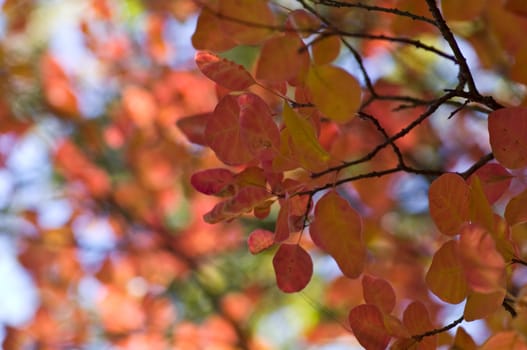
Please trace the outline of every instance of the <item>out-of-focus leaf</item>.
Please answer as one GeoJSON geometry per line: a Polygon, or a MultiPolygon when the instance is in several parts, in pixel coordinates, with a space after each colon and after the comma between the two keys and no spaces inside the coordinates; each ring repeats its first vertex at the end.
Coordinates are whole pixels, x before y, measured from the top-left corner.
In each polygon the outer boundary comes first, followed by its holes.
{"type": "Polygon", "coordinates": [[[510,107],[493,111],[488,118],[488,127],[491,147],[496,160],[505,167],[511,169],[515,169],[527,166],[527,108],[519,107],[510,107]]]}
{"type": "Polygon", "coordinates": [[[376,305],[383,313],[388,314],[392,311],[395,306],[396,298],[395,293],[391,285],[385,280],[381,278],[377,278],[369,275],[364,275],[362,279],[363,293],[364,298],[366,303],[376,305]]]}

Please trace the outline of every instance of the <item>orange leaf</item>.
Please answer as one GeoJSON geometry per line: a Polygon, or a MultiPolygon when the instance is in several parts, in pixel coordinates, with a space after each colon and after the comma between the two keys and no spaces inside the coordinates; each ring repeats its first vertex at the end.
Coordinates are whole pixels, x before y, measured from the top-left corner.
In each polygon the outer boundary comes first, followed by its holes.
{"type": "Polygon", "coordinates": [[[222,32],[221,25],[221,21],[217,16],[208,9],[204,8],[198,18],[196,28],[192,38],[193,47],[199,50],[223,51],[231,49],[237,45],[230,36],[222,32]]]}
{"type": "Polygon", "coordinates": [[[517,107],[510,107],[497,110],[489,114],[488,121],[488,125],[491,148],[497,161],[507,168],[515,169],[527,166],[527,108],[517,107]]]}
{"type": "Polygon", "coordinates": [[[491,336],[480,348],[480,350],[523,350],[527,349],[527,343],[523,339],[521,335],[514,331],[502,331],[491,336]]]}
{"type": "Polygon", "coordinates": [[[486,230],[479,226],[475,225],[470,225],[463,228],[459,242],[459,253],[468,285],[474,291],[485,293],[492,292],[504,286],[505,268],[506,265],[502,256],[497,250],[493,238],[486,230]]]}
{"type": "Polygon", "coordinates": [[[396,299],[395,293],[392,287],[386,280],[367,275],[364,275],[362,279],[363,293],[364,298],[366,303],[376,305],[380,309],[382,313],[389,314],[393,309],[395,305],[396,299]]]}
{"type": "Polygon", "coordinates": [[[316,204],[314,220],[310,227],[310,233],[313,240],[317,245],[331,255],[336,261],[340,269],[347,277],[354,278],[358,277],[363,271],[366,255],[366,248],[362,236],[362,221],[360,216],[350,205],[346,200],[341,197],[334,191],[328,191],[316,204]]]}
{"type": "MultiPolygon", "coordinates": [[[[403,323],[412,335],[418,335],[429,331],[435,328],[431,322],[428,311],[423,303],[418,301],[414,301],[406,308],[403,314],[403,323]]],[[[437,347],[437,335],[424,337],[419,343],[418,350],[435,350],[437,347]]]]}
{"type": "Polygon", "coordinates": [[[485,0],[466,0],[462,1],[456,0],[441,0],[441,6],[446,20],[451,21],[468,21],[477,19],[485,8],[486,2],[485,0]]]}
{"type": "Polygon", "coordinates": [[[328,64],[334,61],[339,56],[341,45],[341,38],[336,35],[326,35],[322,34],[314,40],[317,42],[311,45],[313,60],[315,64],[320,65],[328,64]]]}
{"type": "Polygon", "coordinates": [[[480,180],[478,176],[475,176],[470,186],[469,202],[470,210],[470,219],[471,223],[479,224],[489,230],[492,230],[494,227],[494,213],[492,208],[489,203],[485,194],[480,180]]]}
{"type": "Polygon", "coordinates": [[[459,247],[456,241],[451,240],[445,243],[434,255],[432,263],[426,276],[426,282],[431,291],[442,300],[449,303],[456,304],[462,301],[466,297],[468,288],[463,269],[459,255],[459,247]]]}
{"type": "Polygon", "coordinates": [[[456,333],[453,345],[453,349],[471,350],[475,350],[477,349],[477,345],[476,344],[470,335],[465,331],[463,327],[458,327],[456,333]]]}
{"type": "Polygon", "coordinates": [[[361,99],[361,88],[357,80],[350,74],[341,68],[329,65],[312,66],[309,71],[306,82],[306,84],[311,94],[313,102],[318,109],[322,113],[328,118],[341,123],[349,121],[354,117],[360,105],[361,99]]]}
{"type": "Polygon", "coordinates": [[[256,229],[250,233],[248,239],[248,243],[249,249],[252,254],[256,254],[268,248],[274,244],[274,233],[270,231],[262,229],[256,229]]]}
{"type": "Polygon", "coordinates": [[[321,21],[315,16],[311,13],[303,9],[297,9],[289,13],[286,23],[286,27],[296,30],[299,35],[304,38],[308,37],[319,29],[321,25],[321,21]]]}
{"type": "Polygon", "coordinates": [[[256,78],[259,79],[273,82],[286,81],[296,78],[302,70],[306,71],[309,64],[309,57],[307,49],[297,34],[286,34],[272,37],[263,44],[258,61],[256,71],[256,78]]]}
{"type": "Polygon", "coordinates": [[[242,139],[240,122],[239,117],[240,110],[236,96],[226,95],[217,105],[213,113],[208,119],[205,131],[205,135],[209,146],[216,154],[219,159],[228,165],[239,165],[247,162],[253,159],[252,153],[250,153],[242,139]]]}
{"type": "Polygon", "coordinates": [[[457,234],[462,224],[468,220],[469,216],[469,188],[464,179],[459,175],[451,173],[447,173],[434,180],[431,185],[429,191],[429,200],[430,214],[439,230],[444,234],[449,235],[453,235],[457,234]]]}
{"type": "Polygon", "coordinates": [[[254,79],[248,71],[240,65],[226,59],[220,57],[210,52],[202,51],[196,52],[195,61],[198,67],[203,74],[218,84],[230,90],[237,91],[245,90],[255,83],[254,79]]]}
{"type": "Polygon", "coordinates": [[[505,214],[504,214],[508,224],[512,226],[520,223],[527,222],[527,189],[511,199],[507,205],[505,210],[505,214]]]}
{"type": "Polygon", "coordinates": [[[391,338],[384,326],[383,315],[376,305],[366,304],[355,306],[349,313],[349,322],[355,336],[361,345],[368,350],[382,350],[386,348],[391,338]]]}
{"type": "Polygon", "coordinates": [[[226,19],[221,20],[220,24],[223,31],[233,40],[240,44],[245,44],[249,45],[258,44],[273,34],[271,27],[275,24],[274,14],[269,7],[267,0],[220,0],[218,6],[219,14],[226,19]]]}
{"type": "Polygon", "coordinates": [[[484,318],[492,314],[497,310],[501,308],[502,303],[506,293],[505,289],[500,289],[500,290],[488,293],[483,293],[473,292],[468,296],[464,311],[464,317],[466,321],[471,321],[484,318]]]}
{"type": "Polygon", "coordinates": [[[297,292],[305,288],[305,287],[310,281],[313,271],[313,264],[310,256],[300,245],[282,244],[276,253],[273,259],[273,265],[275,272],[278,287],[283,291],[287,293],[297,292]]]}

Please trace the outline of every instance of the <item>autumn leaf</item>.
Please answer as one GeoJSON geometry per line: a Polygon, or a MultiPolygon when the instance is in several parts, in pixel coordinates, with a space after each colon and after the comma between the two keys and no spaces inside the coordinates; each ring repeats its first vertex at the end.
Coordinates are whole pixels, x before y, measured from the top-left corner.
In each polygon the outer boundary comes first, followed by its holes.
{"type": "Polygon", "coordinates": [[[358,277],[362,272],[364,267],[366,255],[366,248],[362,236],[362,223],[361,218],[357,212],[352,208],[348,202],[344,199],[335,191],[328,191],[317,203],[315,209],[315,216],[310,228],[310,233],[313,240],[319,247],[329,253],[336,261],[340,269],[347,277],[354,278],[358,277]]]}
{"type": "Polygon", "coordinates": [[[367,304],[363,304],[355,307],[351,310],[348,317],[350,325],[356,338],[363,347],[370,350],[384,350],[387,346],[391,338],[385,328],[382,313],[375,305],[367,304]]]}
{"type": "Polygon", "coordinates": [[[273,265],[275,272],[276,279],[278,287],[283,291],[287,293],[293,293],[304,289],[309,282],[313,273],[313,265],[312,260],[308,253],[300,246],[295,244],[281,244],[273,259],[273,265]]]}
{"type": "Polygon", "coordinates": [[[491,113],[488,118],[488,127],[491,147],[495,158],[503,166],[510,169],[515,169],[527,166],[527,109],[522,107],[511,107],[498,110],[491,113]]]}
{"type": "Polygon", "coordinates": [[[274,244],[274,233],[263,229],[257,229],[250,233],[248,239],[248,243],[249,249],[252,254],[257,254],[268,248],[274,244]]]}
{"type": "Polygon", "coordinates": [[[234,181],[234,174],[230,170],[221,168],[209,169],[194,173],[191,177],[190,181],[193,187],[198,191],[205,194],[222,196],[235,194],[232,185],[234,181]]]}
{"type": "Polygon", "coordinates": [[[220,57],[210,52],[204,51],[196,52],[195,61],[198,67],[203,74],[218,84],[230,90],[237,91],[245,90],[256,83],[250,73],[245,70],[242,66],[226,59],[220,57]]]}
{"type": "Polygon", "coordinates": [[[451,236],[457,234],[462,224],[466,222],[469,218],[469,188],[464,179],[457,174],[448,173],[441,176],[432,182],[429,191],[429,202],[430,214],[436,225],[442,233],[451,236]]]}
{"type": "Polygon", "coordinates": [[[386,280],[367,275],[364,275],[362,279],[363,293],[366,303],[375,305],[379,308],[382,313],[388,314],[392,311],[395,306],[396,298],[394,290],[391,286],[386,280]]]}
{"type": "Polygon", "coordinates": [[[318,109],[328,118],[340,123],[344,123],[353,119],[359,107],[361,100],[361,89],[359,84],[355,78],[346,71],[341,68],[330,65],[322,65],[320,66],[311,66],[306,80],[306,84],[311,94],[313,102],[318,109]]]}

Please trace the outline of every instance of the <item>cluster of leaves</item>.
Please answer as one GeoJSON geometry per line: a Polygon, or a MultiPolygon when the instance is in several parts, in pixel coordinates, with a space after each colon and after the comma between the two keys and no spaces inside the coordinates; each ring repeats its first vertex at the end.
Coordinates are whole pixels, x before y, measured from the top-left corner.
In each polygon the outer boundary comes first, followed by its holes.
{"type": "MultiPolygon", "coordinates": [[[[308,251],[316,248],[334,258],[343,276],[352,280],[361,277],[364,304],[351,306],[348,323],[359,342],[367,349],[385,349],[393,338],[392,348],[436,349],[438,335],[464,321],[502,317],[514,320],[506,326],[490,326],[495,333],[483,347],[525,346],[522,305],[523,285],[515,281],[525,248],[524,225],[526,221],[524,176],[527,165],[527,108],[505,106],[521,104],[522,93],[514,93],[514,82],[523,82],[525,54],[516,40],[517,28],[525,27],[527,6],[519,1],[440,1],[383,1],[379,4],[327,0],[297,1],[299,9],[287,9],[267,0],[243,1],[200,1],[203,7],[192,42],[199,51],[194,59],[201,72],[218,85],[219,102],[212,112],[180,120],[180,125],[190,140],[212,149],[220,161],[232,168],[212,168],[195,173],[191,179],[195,190],[222,198],[203,218],[211,224],[250,214],[259,219],[267,218],[274,203],[278,204],[275,230],[255,229],[247,241],[253,254],[277,245],[273,261],[278,288],[287,293],[303,291],[313,276],[313,261],[308,251]],[[418,247],[418,240],[412,241],[415,256],[410,259],[426,270],[423,286],[416,275],[414,281],[446,303],[455,304],[465,301],[462,317],[447,326],[436,328],[437,308],[427,295],[397,289],[399,296],[410,301],[399,318],[394,312],[396,295],[392,285],[401,283],[387,266],[403,243],[378,221],[396,208],[391,204],[372,202],[369,192],[382,197],[395,182],[410,181],[409,175],[432,179],[428,195],[430,216],[440,234],[428,232],[425,247],[418,247]],[[411,50],[425,52],[429,60],[443,60],[437,65],[451,65],[458,75],[441,86],[422,69],[408,67],[401,78],[372,79],[365,63],[383,54],[407,56],[407,65],[413,65],[411,50]],[[511,90],[507,97],[494,90],[501,103],[482,92],[454,32],[473,45],[483,70],[499,70],[511,90]],[[476,140],[455,140],[455,135],[441,136],[430,120],[440,118],[449,106],[448,122],[465,129],[470,122],[488,120],[488,128],[473,137],[489,136],[490,142],[475,147],[476,140]],[[259,47],[253,67],[245,67],[219,53],[248,45],[259,47]],[[418,153],[424,148],[445,155],[430,162],[418,153]],[[344,57],[355,60],[355,74],[343,68],[344,57]],[[403,86],[412,73],[418,82],[403,86]],[[374,46],[371,41],[383,41],[385,47],[374,46]],[[467,168],[456,172],[463,163],[467,168]]],[[[475,343],[461,327],[450,342],[463,349],[475,348],[475,343]]]]}
{"type": "Polygon", "coordinates": [[[300,291],[320,313],[303,341],[318,343],[354,338],[366,349],[434,349],[441,345],[473,350],[481,340],[483,350],[526,347],[525,276],[526,225],[527,111],[523,84],[527,84],[527,49],[521,37],[527,28],[527,2],[520,0],[385,0],[373,1],[335,0],[156,0],[132,1],[84,0],[74,21],[92,66],[65,67],[57,52],[42,46],[20,48],[19,42],[31,43],[46,10],[45,2],[6,0],[3,5],[7,25],[1,41],[0,138],[1,174],[14,173],[12,158],[24,140],[44,138],[58,184],[51,195],[24,206],[20,200],[26,187],[35,192],[24,176],[15,182],[1,213],[14,219],[4,230],[18,242],[17,259],[31,275],[40,304],[27,324],[6,327],[4,349],[61,349],[112,345],[124,349],[268,349],[272,347],[257,336],[258,316],[274,311],[280,296],[300,291]],[[192,44],[198,50],[192,63],[174,43],[173,25],[198,16],[192,44]],[[61,222],[51,225],[43,219],[46,206],[60,196],[70,209],[61,222]],[[463,323],[480,319],[480,334],[469,334],[463,323]],[[447,315],[448,306],[463,302],[462,315],[447,315]],[[100,108],[91,108],[88,96],[99,95],[100,108]],[[97,91],[88,91],[95,78],[97,91]],[[284,294],[273,293],[275,284],[284,294]]]}

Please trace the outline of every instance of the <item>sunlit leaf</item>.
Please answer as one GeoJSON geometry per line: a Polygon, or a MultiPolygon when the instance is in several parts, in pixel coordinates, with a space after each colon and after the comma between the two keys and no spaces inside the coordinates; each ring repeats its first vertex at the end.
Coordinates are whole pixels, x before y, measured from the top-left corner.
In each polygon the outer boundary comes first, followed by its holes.
{"type": "Polygon", "coordinates": [[[493,111],[488,118],[488,125],[491,148],[496,159],[500,163],[505,167],[511,169],[515,169],[527,166],[527,108],[519,107],[510,107],[493,111]]]}
{"type": "Polygon", "coordinates": [[[479,224],[489,230],[492,230],[494,227],[494,213],[492,208],[489,203],[485,194],[480,180],[477,174],[471,182],[469,198],[470,214],[470,219],[471,223],[479,224]]]}
{"type": "Polygon", "coordinates": [[[469,178],[469,182],[472,183],[476,175],[480,179],[483,190],[489,203],[492,204],[498,200],[509,187],[512,180],[512,176],[502,165],[495,163],[489,163],[480,168],[469,178]]]}
{"type": "Polygon", "coordinates": [[[253,157],[242,140],[239,114],[240,110],[236,96],[227,95],[219,102],[213,113],[208,119],[205,131],[205,135],[209,146],[216,154],[218,158],[228,165],[238,165],[250,161],[253,157]]]}
{"type": "Polygon", "coordinates": [[[319,144],[314,128],[310,123],[299,115],[285,102],[283,114],[284,122],[291,137],[292,141],[299,152],[301,157],[298,161],[307,169],[319,166],[320,163],[324,163],[328,161],[330,157],[327,151],[319,144]]]}
{"type": "Polygon", "coordinates": [[[361,100],[361,89],[359,83],[351,74],[339,67],[327,65],[321,66],[311,66],[307,77],[306,84],[312,96],[313,103],[326,117],[337,122],[342,123],[352,120],[359,107],[361,100]]]}
{"type": "Polygon", "coordinates": [[[486,4],[485,0],[469,0],[461,2],[457,0],[442,0],[441,5],[445,18],[450,21],[468,21],[477,19],[480,15],[486,4]]]}
{"type": "Polygon", "coordinates": [[[455,335],[453,347],[456,349],[465,350],[475,350],[477,349],[477,345],[470,335],[467,332],[463,327],[458,327],[456,331],[456,335],[455,335]]]}
{"type": "Polygon", "coordinates": [[[361,345],[370,350],[384,350],[387,346],[390,340],[390,336],[384,327],[383,316],[380,310],[375,305],[367,304],[355,306],[350,312],[348,318],[351,327],[355,336],[361,345]]]}
{"type": "Polygon", "coordinates": [[[502,331],[491,336],[479,349],[482,350],[523,350],[527,349],[527,344],[521,335],[514,331],[502,331]]]}
{"type": "Polygon", "coordinates": [[[385,280],[381,278],[377,278],[369,275],[364,275],[362,279],[363,293],[364,298],[366,303],[375,305],[379,308],[381,312],[388,314],[392,311],[395,305],[396,299],[395,293],[391,285],[385,280]]]}
{"type": "Polygon", "coordinates": [[[484,318],[497,311],[502,305],[503,300],[506,294],[505,289],[501,289],[493,292],[487,293],[482,293],[474,292],[469,294],[465,307],[464,312],[464,317],[466,321],[471,321],[479,319],[484,318]]]}
{"type": "Polygon", "coordinates": [[[283,291],[287,293],[297,292],[305,288],[311,278],[313,271],[313,265],[312,260],[308,253],[299,245],[287,244],[281,244],[273,259],[273,265],[278,287],[283,291]]]}
{"type": "Polygon", "coordinates": [[[458,243],[455,241],[448,241],[435,253],[430,267],[426,275],[426,282],[431,291],[442,300],[449,303],[456,304],[462,301],[466,297],[468,288],[459,253],[458,243]]]}
{"type": "Polygon", "coordinates": [[[177,121],[176,124],[190,142],[204,146],[207,145],[207,141],[205,137],[205,128],[211,113],[205,113],[182,118],[177,121]]]}
{"type": "MultiPolygon", "coordinates": [[[[429,331],[435,328],[430,319],[429,313],[424,304],[418,301],[415,301],[408,305],[403,314],[403,323],[412,335],[419,335],[429,331]]],[[[419,344],[418,349],[427,350],[433,350],[437,348],[437,335],[424,337],[419,344]]]]}
{"type": "Polygon", "coordinates": [[[340,52],[341,44],[341,40],[339,36],[335,35],[327,35],[321,34],[311,46],[314,64],[321,65],[328,64],[334,61],[338,56],[340,52]]]}
{"type": "Polygon", "coordinates": [[[497,250],[493,238],[486,230],[479,226],[475,225],[471,225],[463,228],[459,242],[459,255],[464,269],[467,282],[471,290],[483,293],[492,292],[501,287],[504,287],[505,281],[505,263],[502,256],[497,250]]]}
{"type": "Polygon", "coordinates": [[[269,108],[265,101],[256,95],[252,94],[245,94],[238,97],[238,103],[240,106],[240,117],[241,137],[247,148],[252,154],[263,159],[271,159],[274,154],[278,152],[280,145],[280,134],[277,126],[273,119],[269,108]]]}
{"type": "Polygon", "coordinates": [[[256,78],[260,80],[264,80],[273,82],[286,81],[297,77],[301,71],[306,71],[309,64],[309,57],[307,49],[298,35],[294,34],[285,34],[272,37],[263,44],[257,64],[256,73],[256,78]]]}
{"type": "Polygon", "coordinates": [[[515,225],[520,223],[527,222],[527,189],[511,199],[507,205],[505,211],[505,217],[509,225],[515,225]]]}
{"type": "Polygon", "coordinates": [[[436,225],[443,234],[450,235],[454,235],[459,233],[460,226],[469,219],[469,188],[465,181],[461,176],[452,173],[448,173],[441,176],[432,182],[429,191],[429,202],[430,214],[436,225]]]}
{"type": "Polygon", "coordinates": [[[215,169],[208,169],[194,173],[191,177],[190,181],[193,187],[200,192],[209,195],[219,195],[221,196],[234,194],[234,189],[231,184],[234,182],[234,175],[229,169],[217,168],[215,169]]]}
{"type": "Polygon", "coordinates": [[[218,10],[222,17],[221,24],[221,29],[233,40],[240,44],[258,44],[273,34],[272,27],[275,23],[274,15],[269,6],[267,0],[222,0],[218,2],[218,10]]]}
{"type": "Polygon", "coordinates": [[[203,9],[198,18],[196,28],[192,37],[192,43],[195,48],[199,50],[224,51],[233,48],[238,44],[228,35],[224,33],[221,28],[221,20],[213,13],[209,9],[203,9]]]}
{"type": "Polygon", "coordinates": [[[336,191],[330,191],[317,201],[315,209],[315,216],[310,228],[310,233],[313,240],[318,246],[330,254],[336,261],[343,274],[351,278],[357,278],[362,272],[364,267],[366,255],[366,248],[362,236],[362,221],[360,216],[350,205],[347,201],[338,195],[336,191]]]}
{"type": "Polygon", "coordinates": [[[210,52],[204,51],[196,52],[195,61],[198,67],[203,74],[218,84],[230,90],[237,91],[245,90],[255,83],[255,82],[250,73],[242,66],[226,59],[220,57],[210,52]]]}
{"type": "Polygon", "coordinates": [[[274,233],[270,231],[262,229],[256,229],[249,234],[248,240],[248,244],[249,250],[252,254],[256,254],[268,248],[274,244],[274,233]]]}

